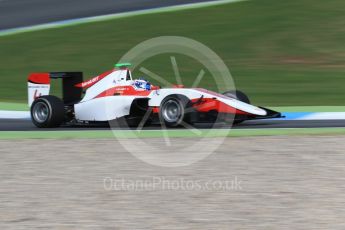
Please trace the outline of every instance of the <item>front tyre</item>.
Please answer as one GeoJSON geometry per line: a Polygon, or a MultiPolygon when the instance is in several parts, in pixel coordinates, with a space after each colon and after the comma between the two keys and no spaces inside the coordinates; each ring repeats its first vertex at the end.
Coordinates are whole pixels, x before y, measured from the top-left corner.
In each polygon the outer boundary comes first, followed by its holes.
{"type": "Polygon", "coordinates": [[[62,100],[54,96],[49,95],[47,96],[42,96],[36,99],[33,103],[31,107],[31,118],[34,125],[40,128],[49,128],[58,127],[63,123],[65,114],[64,109],[64,104],[62,100]]]}
{"type": "Polygon", "coordinates": [[[160,110],[159,115],[160,119],[166,126],[171,127],[175,127],[179,126],[184,122],[189,122],[189,116],[187,109],[189,104],[189,100],[187,97],[180,95],[170,95],[165,98],[162,102],[160,106],[160,110]]]}

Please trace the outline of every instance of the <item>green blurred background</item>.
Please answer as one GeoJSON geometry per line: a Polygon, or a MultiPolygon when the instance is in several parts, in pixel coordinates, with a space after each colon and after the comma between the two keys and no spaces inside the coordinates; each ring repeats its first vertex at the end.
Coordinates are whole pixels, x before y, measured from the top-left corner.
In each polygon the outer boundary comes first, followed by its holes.
{"type": "MultiPolygon", "coordinates": [[[[67,27],[0,37],[0,70],[1,82],[0,101],[9,102],[26,102],[26,79],[29,72],[46,71],[76,71],[81,70],[85,73],[85,77],[89,78],[112,68],[113,64],[131,48],[144,40],[159,36],[183,36],[194,39],[208,46],[222,58],[229,68],[235,81],[236,87],[246,92],[252,99],[253,103],[266,106],[309,105],[344,105],[345,73],[345,0],[294,0],[290,1],[278,0],[253,0],[211,7],[158,14],[144,15],[67,27]]],[[[179,67],[186,86],[190,86],[201,69],[199,62],[176,56],[179,67]]],[[[145,67],[170,81],[174,81],[170,59],[156,57],[146,62],[145,67]]],[[[209,76],[205,76],[200,86],[215,89],[214,83],[209,76]]],[[[134,76],[143,75],[134,69],[134,76]]]]}

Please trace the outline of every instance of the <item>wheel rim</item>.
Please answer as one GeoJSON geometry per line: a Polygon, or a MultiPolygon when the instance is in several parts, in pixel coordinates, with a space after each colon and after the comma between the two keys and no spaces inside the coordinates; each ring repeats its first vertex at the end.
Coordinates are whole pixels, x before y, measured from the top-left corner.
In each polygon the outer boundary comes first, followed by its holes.
{"type": "Polygon", "coordinates": [[[44,103],[43,102],[40,102],[36,103],[33,109],[33,116],[36,122],[42,123],[46,121],[49,115],[49,110],[48,106],[44,103]]]}
{"type": "Polygon", "coordinates": [[[173,100],[168,100],[164,105],[162,109],[163,109],[162,114],[165,121],[170,122],[176,122],[180,119],[181,115],[181,107],[179,103],[177,101],[173,100]]]}

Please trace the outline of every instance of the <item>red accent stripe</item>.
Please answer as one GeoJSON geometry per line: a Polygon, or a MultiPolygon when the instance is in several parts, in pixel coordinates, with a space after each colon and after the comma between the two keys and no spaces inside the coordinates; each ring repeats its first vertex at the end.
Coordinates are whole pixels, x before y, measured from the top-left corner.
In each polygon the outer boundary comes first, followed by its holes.
{"type": "Polygon", "coordinates": [[[50,74],[48,73],[31,73],[28,78],[28,81],[32,83],[39,84],[50,84],[50,74]]]}
{"type": "MultiPolygon", "coordinates": [[[[220,113],[240,114],[248,115],[249,113],[242,111],[230,106],[227,104],[215,99],[211,98],[204,98],[200,104],[199,103],[192,106],[198,111],[201,112],[208,112],[214,110],[220,113]]],[[[198,101],[200,99],[191,99],[192,103],[194,103],[198,101]]]]}
{"type": "Polygon", "coordinates": [[[177,85],[172,85],[172,88],[184,88],[185,86],[181,84],[175,84],[177,85]]]}
{"type": "Polygon", "coordinates": [[[210,91],[206,89],[200,88],[195,88],[195,90],[205,93],[218,97],[226,99],[227,99],[229,98],[223,95],[224,94],[215,93],[217,92],[210,91]]]}
{"type": "Polygon", "coordinates": [[[95,84],[110,74],[116,70],[114,69],[115,70],[111,70],[103,73],[91,79],[75,85],[77,87],[84,88],[88,88],[95,84]]]}
{"type": "Polygon", "coordinates": [[[104,91],[95,97],[96,98],[119,95],[124,96],[148,96],[151,92],[152,91],[144,90],[137,90],[132,86],[117,86],[112,88],[111,88],[104,91]]]}
{"type": "Polygon", "coordinates": [[[152,112],[157,114],[158,113],[160,112],[160,108],[158,107],[153,107],[152,110],[152,112]]]}

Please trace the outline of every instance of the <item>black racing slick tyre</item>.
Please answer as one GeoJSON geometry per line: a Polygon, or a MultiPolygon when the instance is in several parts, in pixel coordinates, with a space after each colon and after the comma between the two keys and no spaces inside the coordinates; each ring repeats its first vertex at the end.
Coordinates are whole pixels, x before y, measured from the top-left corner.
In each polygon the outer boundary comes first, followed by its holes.
{"type": "Polygon", "coordinates": [[[62,100],[57,97],[49,95],[45,96],[42,96],[36,99],[31,106],[31,118],[34,125],[40,128],[49,128],[58,127],[63,123],[65,114],[64,109],[64,104],[62,100]]]}
{"type": "MultiPolygon", "coordinates": [[[[239,90],[231,90],[233,91],[228,91],[223,93],[223,95],[231,98],[236,99],[240,101],[245,103],[250,104],[250,100],[248,96],[246,94],[239,90]]],[[[244,115],[236,115],[233,117],[232,115],[233,122],[234,124],[238,124],[241,123],[247,119],[248,118],[244,115]]]]}
{"type": "Polygon", "coordinates": [[[184,122],[189,123],[190,117],[190,111],[186,110],[189,108],[190,102],[188,98],[182,95],[170,95],[165,98],[161,103],[160,107],[159,116],[161,122],[164,122],[165,125],[169,127],[176,127],[184,124],[182,123],[184,122]]]}

